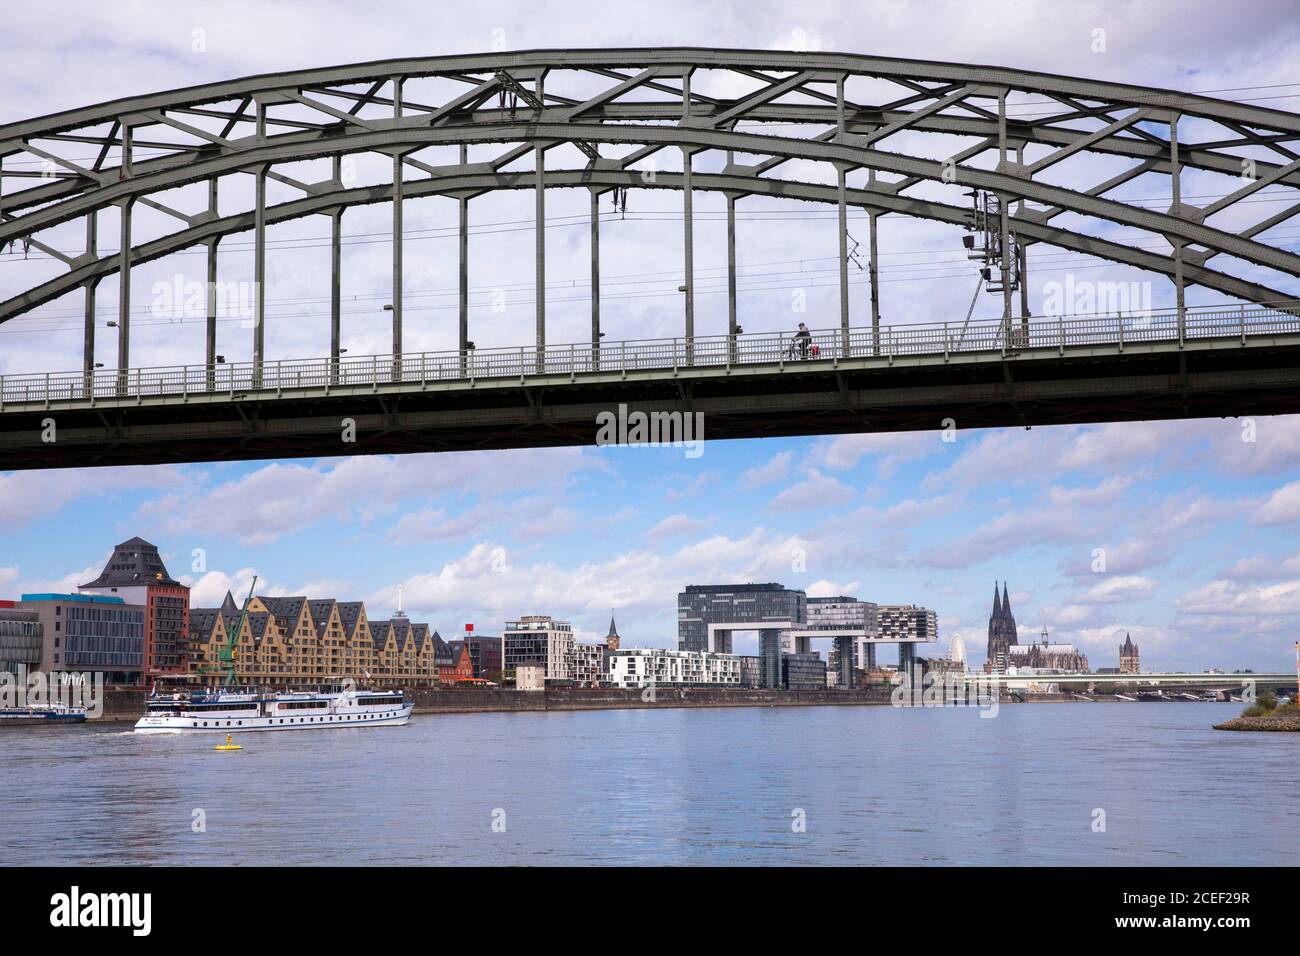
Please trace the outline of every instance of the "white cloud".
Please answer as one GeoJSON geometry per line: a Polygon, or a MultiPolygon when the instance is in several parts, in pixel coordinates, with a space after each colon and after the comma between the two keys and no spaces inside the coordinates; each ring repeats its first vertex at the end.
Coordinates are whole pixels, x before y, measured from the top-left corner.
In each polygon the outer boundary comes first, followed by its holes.
{"type": "Polygon", "coordinates": [[[125,492],[158,491],[183,485],[186,479],[184,470],[169,465],[150,468],[115,467],[36,471],[0,472],[0,524],[18,528],[38,519],[48,519],[73,502],[85,498],[102,498],[125,492]]]}
{"type": "Polygon", "coordinates": [[[945,450],[937,429],[931,432],[859,433],[818,440],[811,457],[813,461],[831,470],[841,471],[855,468],[865,456],[878,459],[878,475],[886,479],[904,464],[923,459],[945,450]]]}
{"type": "MultiPolygon", "coordinates": [[[[136,519],[158,525],[169,533],[196,532],[228,534],[247,544],[265,544],[324,520],[365,521],[396,508],[398,502],[409,499],[462,494],[470,489],[483,496],[560,488],[571,474],[586,466],[581,449],[567,448],[400,456],[362,456],[310,463],[276,462],[208,489],[178,491],[141,506],[136,519]],[[211,515],[223,516],[214,522],[211,515]]],[[[413,519],[415,530],[431,531],[435,517],[413,519]]]]}
{"type": "Polygon", "coordinates": [[[857,596],[861,586],[861,582],[856,580],[840,583],[824,579],[820,579],[809,585],[804,589],[808,597],[834,597],[843,595],[852,596],[857,596]]]}
{"type": "Polygon", "coordinates": [[[765,510],[773,513],[834,508],[851,502],[857,495],[855,489],[832,477],[822,474],[814,469],[810,471],[807,478],[781,491],[766,504],[765,510]]]}
{"type": "MultiPolygon", "coordinates": [[[[219,607],[229,591],[238,603],[242,605],[257,569],[245,567],[230,575],[219,570],[210,570],[196,578],[192,576],[181,576],[178,580],[190,587],[190,606],[198,608],[219,607]]],[[[278,592],[264,579],[259,579],[257,593],[262,595],[276,596],[278,592]]]]}
{"type": "Polygon", "coordinates": [[[1258,508],[1253,519],[1256,524],[1266,525],[1289,524],[1300,518],[1300,481],[1293,481],[1273,491],[1258,508]]]}
{"type": "Polygon", "coordinates": [[[1142,599],[1149,595],[1156,586],[1156,582],[1146,577],[1131,575],[1109,576],[1088,590],[1079,600],[1085,603],[1117,603],[1142,599]]]}
{"type": "Polygon", "coordinates": [[[683,513],[678,513],[666,517],[646,532],[646,537],[651,540],[659,540],[667,538],[701,534],[713,523],[713,518],[699,519],[693,519],[683,513]]]}
{"type": "Polygon", "coordinates": [[[1267,585],[1252,585],[1220,579],[1216,579],[1183,595],[1177,601],[1178,609],[1191,614],[1271,616],[1300,614],[1300,580],[1290,580],[1267,585]]]}
{"type": "Polygon", "coordinates": [[[751,468],[743,472],[740,479],[740,487],[747,490],[762,486],[785,478],[789,471],[794,455],[793,451],[788,450],[776,454],[762,465],[751,468]]]}

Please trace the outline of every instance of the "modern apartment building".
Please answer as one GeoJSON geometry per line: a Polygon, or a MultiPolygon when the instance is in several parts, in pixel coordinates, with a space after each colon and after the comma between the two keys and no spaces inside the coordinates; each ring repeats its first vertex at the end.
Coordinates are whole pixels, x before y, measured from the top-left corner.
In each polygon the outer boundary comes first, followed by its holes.
{"type": "MultiPolygon", "coordinates": [[[[853,674],[857,671],[874,669],[876,665],[876,645],[881,642],[878,604],[847,596],[808,598],[807,636],[817,636],[818,632],[835,639],[829,654],[829,669],[836,674],[836,685],[854,686],[853,674]]],[[[811,649],[806,645],[787,648],[791,652],[806,653],[811,649]]]]}
{"type": "Polygon", "coordinates": [[[43,626],[36,610],[16,607],[14,601],[0,601],[0,672],[17,674],[20,668],[31,670],[40,669],[43,637],[43,626]]]}
{"type": "Polygon", "coordinates": [[[933,610],[909,604],[910,605],[879,605],[878,610],[880,641],[920,643],[938,641],[937,615],[933,610]]]}
{"type": "Polygon", "coordinates": [[[575,643],[571,623],[555,620],[548,615],[525,615],[518,620],[506,622],[502,638],[503,674],[509,679],[520,664],[543,664],[546,683],[569,682],[572,678],[572,668],[575,643]]]}
{"type": "Polygon", "coordinates": [[[649,686],[652,682],[655,687],[741,687],[741,657],[736,655],[695,651],[677,651],[655,648],[621,649],[609,653],[608,681],[611,686],[623,688],[649,686]]]}
{"type": "Polygon", "coordinates": [[[826,663],[818,654],[812,653],[782,654],[782,686],[789,690],[823,690],[827,685],[827,670],[826,663]]]}
{"type": "Polygon", "coordinates": [[[730,654],[732,649],[732,632],[736,630],[766,631],[769,623],[777,632],[806,623],[807,599],[804,591],[791,589],[775,583],[761,584],[689,585],[678,596],[679,651],[714,651],[730,654]]]}
{"type": "Polygon", "coordinates": [[[575,686],[592,687],[600,686],[606,682],[607,674],[607,656],[609,652],[606,644],[590,644],[575,642],[572,651],[570,665],[570,679],[575,686]]]}
{"type": "Polygon", "coordinates": [[[36,612],[42,636],[40,669],[48,674],[60,671],[101,672],[106,683],[139,684],[144,672],[147,613],[146,606],[127,604],[122,597],[88,594],[35,593],[23,595],[16,608],[36,612]]]}

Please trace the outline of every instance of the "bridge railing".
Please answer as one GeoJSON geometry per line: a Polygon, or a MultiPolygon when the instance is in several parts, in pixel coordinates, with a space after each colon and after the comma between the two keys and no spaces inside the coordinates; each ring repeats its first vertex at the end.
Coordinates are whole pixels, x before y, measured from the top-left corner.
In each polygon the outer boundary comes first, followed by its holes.
{"type": "MultiPolygon", "coordinates": [[[[462,381],[603,372],[784,364],[868,357],[948,356],[965,353],[999,353],[1092,346],[1122,348],[1129,344],[1179,341],[1179,321],[1174,311],[1083,315],[969,322],[896,325],[867,328],[818,330],[803,344],[787,333],[764,333],[602,343],[598,348],[587,343],[455,351],[268,361],[260,369],[252,363],[44,373],[20,373],[0,376],[0,406],[105,398],[264,393],[365,385],[462,381]]],[[[1300,333],[1300,301],[1265,305],[1220,306],[1185,310],[1182,339],[1245,342],[1252,337],[1300,333]]]]}

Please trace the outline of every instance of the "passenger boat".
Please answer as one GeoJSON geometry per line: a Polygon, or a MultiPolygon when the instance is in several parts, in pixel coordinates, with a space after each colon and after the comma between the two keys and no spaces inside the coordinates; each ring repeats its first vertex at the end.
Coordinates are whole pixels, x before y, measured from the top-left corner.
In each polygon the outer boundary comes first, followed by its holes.
{"type": "Polygon", "coordinates": [[[179,693],[149,698],[144,716],[133,727],[137,733],[185,733],[307,730],[311,729],[403,725],[408,722],[413,706],[401,690],[377,691],[332,688],[319,691],[266,693],[228,691],[179,693]]]}
{"type": "Polygon", "coordinates": [[[87,712],[85,708],[62,705],[50,705],[48,706],[32,706],[8,708],[0,708],[0,727],[9,726],[45,726],[58,724],[83,723],[87,720],[87,712]]]}

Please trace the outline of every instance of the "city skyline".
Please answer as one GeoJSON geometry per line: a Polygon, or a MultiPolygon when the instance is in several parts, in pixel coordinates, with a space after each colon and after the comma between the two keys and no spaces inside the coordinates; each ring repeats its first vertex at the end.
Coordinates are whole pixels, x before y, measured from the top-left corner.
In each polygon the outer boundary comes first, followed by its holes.
{"type": "MultiPolygon", "coordinates": [[[[95,577],[115,543],[137,533],[158,545],[174,577],[195,588],[194,606],[218,605],[228,588],[241,599],[254,572],[262,576],[259,594],[349,595],[381,610],[395,607],[400,586],[407,611],[446,631],[470,622],[491,628],[522,613],[547,613],[572,622],[581,640],[602,638],[612,607],[630,644],[676,646],[675,595],[684,584],[777,581],[815,596],[845,593],[881,603],[920,603],[937,611],[942,644],[958,633],[981,665],[991,580],[1009,580],[1023,643],[1048,625],[1054,640],[1078,644],[1097,667],[1109,664],[1127,631],[1143,647],[1144,665],[1156,669],[1279,668],[1289,660],[1296,609],[1288,570],[1300,563],[1290,542],[1292,484],[1284,479],[1300,454],[1295,418],[1257,420],[1254,442],[1242,442],[1242,423],[1233,420],[962,433],[947,443],[940,433],[706,444],[703,458],[687,462],[675,448],[575,449],[149,469],[13,474],[0,478],[0,509],[12,545],[0,567],[0,592],[70,591],[95,577]],[[39,484],[52,516],[32,516],[24,505],[39,484]],[[361,497],[366,488],[388,488],[387,501],[361,497]],[[192,572],[195,548],[202,549],[207,572],[192,572]],[[1191,475],[1181,469],[1198,460],[1214,469],[1191,475]],[[1101,548],[1107,570],[1093,572],[1101,548]],[[296,481],[315,477],[306,493],[296,481]],[[466,481],[476,492],[452,491],[466,481]]],[[[741,637],[737,651],[752,653],[753,638],[741,637]]]]}

